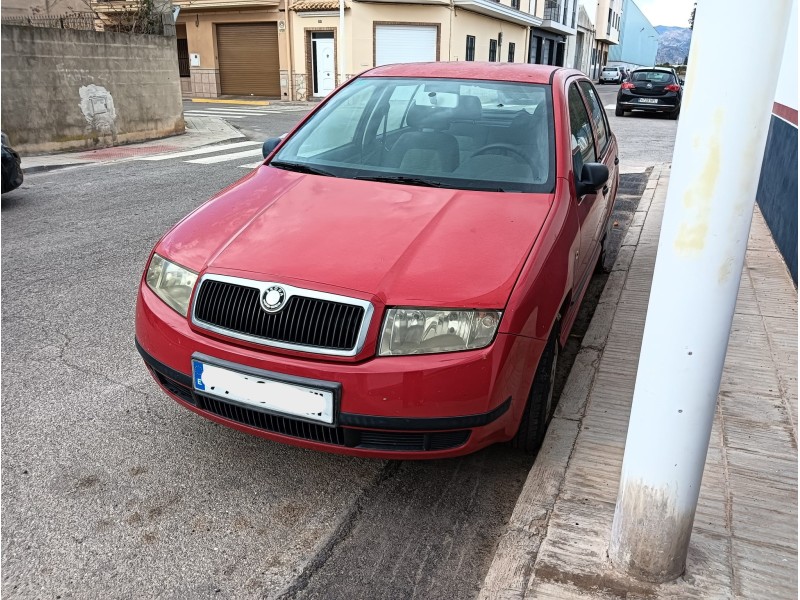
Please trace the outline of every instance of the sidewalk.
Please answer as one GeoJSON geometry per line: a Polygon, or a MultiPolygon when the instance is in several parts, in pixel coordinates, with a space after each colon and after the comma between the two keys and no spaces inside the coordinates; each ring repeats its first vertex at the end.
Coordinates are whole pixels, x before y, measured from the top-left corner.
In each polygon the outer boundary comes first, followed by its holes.
{"type": "Polygon", "coordinates": [[[656,586],[627,579],[611,568],[607,556],[629,415],[669,175],[669,165],[655,166],[570,374],[542,449],[530,472],[481,590],[480,599],[690,598],[707,599],[748,598],[780,599],[797,598],[797,293],[758,209],[754,216],[685,574],[675,582],[656,586]]]}
{"type": "Polygon", "coordinates": [[[186,129],[185,134],[142,143],[124,145],[85,151],[22,157],[22,168],[26,174],[85,164],[114,161],[141,157],[161,153],[187,150],[203,146],[244,139],[245,135],[221,118],[211,116],[185,117],[186,129]]]}

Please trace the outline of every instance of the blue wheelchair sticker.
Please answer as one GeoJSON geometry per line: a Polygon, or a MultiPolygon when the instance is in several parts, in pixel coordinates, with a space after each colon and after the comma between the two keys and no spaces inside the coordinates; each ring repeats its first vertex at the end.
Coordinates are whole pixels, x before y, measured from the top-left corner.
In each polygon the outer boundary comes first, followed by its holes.
{"type": "Polygon", "coordinates": [[[202,377],[204,365],[200,361],[192,360],[193,367],[193,371],[194,385],[195,389],[201,390],[205,390],[205,386],[203,382],[202,377]]]}

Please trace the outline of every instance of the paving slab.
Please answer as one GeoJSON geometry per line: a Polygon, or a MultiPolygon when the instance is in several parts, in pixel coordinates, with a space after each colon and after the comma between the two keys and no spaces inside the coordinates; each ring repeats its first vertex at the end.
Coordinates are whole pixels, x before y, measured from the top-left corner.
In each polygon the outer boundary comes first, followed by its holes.
{"type": "Polygon", "coordinates": [[[628,233],[561,397],[542,449],[532,468],[480,592],[480,599],[691,598],[797,599],[797,291],[756,207],[747,251],[685,571],[678,580],[660,585],[638,582],[615,571],[607,556],[632,398],[669,175],[669,165],[657,165],[651,173],[639,212],[628,233]]]}

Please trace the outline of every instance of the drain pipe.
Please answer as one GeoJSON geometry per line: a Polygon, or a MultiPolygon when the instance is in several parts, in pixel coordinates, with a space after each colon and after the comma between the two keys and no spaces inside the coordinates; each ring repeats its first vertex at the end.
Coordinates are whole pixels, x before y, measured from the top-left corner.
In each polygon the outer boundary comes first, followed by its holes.
{"type": "Polygon", "coordinates": [[[685,90],[639,362],[609,551],[614,567],[635,578],[658,583],[678,578],[684,571],[748,239],[759,176],[793,0],[774,0],[761,13],[759,26],[770,34],[731,61],[729,49],[730,32],[741,26],[741,17],[752,12],[752,0],[706,0],[698,2],[685,90]],[[720,81],[740,81],[742,72],[748,74],[747,86],[719,86],[720,81]]]}

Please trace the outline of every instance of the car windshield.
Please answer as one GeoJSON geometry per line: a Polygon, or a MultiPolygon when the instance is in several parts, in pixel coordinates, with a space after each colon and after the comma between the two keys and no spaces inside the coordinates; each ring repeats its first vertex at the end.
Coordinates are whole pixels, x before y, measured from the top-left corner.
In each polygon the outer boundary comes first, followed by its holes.
{"type": "Polygon", "coordinates": [[[555,180],[552,105],[550,86],[477,80],[363,77],[346,86],[317,111],[285,144],[271,160],[272,167],[351,179],[364,179],[416,185],[472,190],[538,192],[551,192],[555,180]]]}
{"type": "Polygon", "coordinates": [[[617,68],[611,68],[607,67],[602,69],[604,70],[602,71],[607,72],[617,72],[617,68]]]}
{"type": "Polygon", "coordinates": [[[633,74],[633,81],[666,84],[672,82],[672,75],[673,74],[661,71],[638,71],[633,74]]]}

